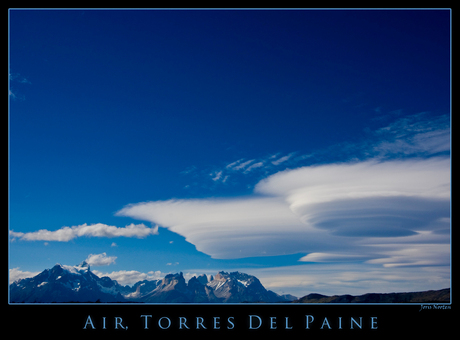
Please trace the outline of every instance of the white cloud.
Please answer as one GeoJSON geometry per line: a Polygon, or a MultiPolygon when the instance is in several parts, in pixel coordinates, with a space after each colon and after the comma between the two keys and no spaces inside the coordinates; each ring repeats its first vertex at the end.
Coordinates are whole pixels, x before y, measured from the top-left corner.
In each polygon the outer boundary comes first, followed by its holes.
{"type": "Polygon", "coordinates": [[[384,244],[376,245],[377,250],[382,257],[367,261],[367,263],[376,264],[381,264],[385,267],[401,267],[416,266],[439,265],[449,266],[450,264],[449,258],[450,252],[449,244],[443,244],[445,245],[435,243],[429,244],[406,244],[402,248],[400,244],[384,244]]]}
{"type": "Polygon", "coordinates": [[[425,159],[412,159],[385,161],[371,160],[360,162],[340,163],[303,167],[277,173],[260,182],[256,186],[255,191],[260,194],[282,196],[290,205],[291,209],[297,213],[300,206],[319,203],[336,201],[344,199],[348,200],[372,197],[416,197],[446,199],[450,198],[450,159],[443,157],[425,159]]]}
{"type": "Polygon", "coordinates": [[[242,159],[238,160],[227,165],[226,164],[226,169],[232,169],[244,160],[245,159],[242,159]]]}
{"type": "Polygon", "coordinates": [[[123,228],[121,228],[100,223],[88,225],[86,223],[81,225],[69,227],[66,226],[54,231],[43,229],[33,232],[26,233],[10,231],[10,236],[23,240],[34,241],[55,241],[66,242],[78,237],[86,236],[87,237],[106,237],[110,238],[115,237],[129,237],[144,238],[150,235],[158,234],[158,227],[149,228],[142,224],[130,224],[123,228]]]}
{"type": "Polygon", "coordinates": [[[362,259],[366,257],[365,255],[356,254],[352,254],[330,253],[314,252],[300,258],[299,261],[304,262],[316,262],[314,263],[323,262],[341,262],[354,261],[362,259]]]}
{"type": "Polygon", "coordinates": [[[11,230],[10,229],[9,234],[10,236],[12,241],[13,241],[17,238],[19,238],[23,236],[25,234],[21,232],[15,232],[11,230]]]}
{"type": "Polygon", "coordinates": [[[256,160],[253,159],[248,161],[247,161],[233,167],[233,170],[241,170],[243,169],[250,164],[256,160]]]}
{"type": "Polygon", "coordinates": [[[128,271],[124,270],[118,271],[114,271],[110,273],[105,273],[95,270],[91,270],[94,274],[100,277],[106,276],[112,279],[117,281],[120,285],[131,285],[139,281],[146,280],[153,280],[162,279],[166,274],[159,271],[150,271],[147,273],[145,273],[133,270],[128,271]]]}
{"type": "Polygon", "coordinates": [[[218,199],[198,200],[173,200],[142,203],[128,206],[116,214],[123,216],[129,216],[137,219],[154,220],[160,225],[186,237],[187,241],[196,245],[198,250],[217,258],[227,258],[251,256],[255,253],[259,255],[265,250],[266,242],[271,238],[273,243],[284,230],[295,230],[299,233],[305,232],[306,226],[290,211],[288,206],[278,198],[262,197],[260,198],[218,199]]]}
{"type": "Polygon", "coordinates": [[[8,92],[9,90],[9,97],[10,97],[14,100],[23,100],[25,99],[24,95],[18,94],[15,88],[14,93],[11,88],[11,83],[14,83],[15,85],[24,84],[31,84],[31,82],[27,79],[18,74],[9,74],[9,81],[10,79],[9,87],[8,92]]]}
{"type": "Polygon", "coordinates": [[[448,151],[450,150],[450,129],[446,128],[441,130],[417,133],[412,136],[405,138],[401,138],[393,140],[386,140],[379,143],[373,149],[379,154],[395,154],[399,153],[409,155],[419,153],[424,153],[433,154],[448,151]]]}
{"type": "Polygon", "coordinates": [[[259,162],[255,163],[251,165],[246,169],[245,169],[244,173],[247,173],[254,169],[258,168],[263,166],[265,164],[262,162],[259,162]]]}
{"type": "Polygon", "coordinates": [[[85,261],[91,266],[106,266],[112,264],[113,262],[114,264],[117,257],[115,256],[108,256],[105,252],[101,254],[90,254],[85,261]]]}
{"type": "Polygon", "coordinates": [[[18,266],[15,268],[9,269],[9,283],[11,284],[15,281],[20,279],[32,277],[37,275],[41,272],[37,272],[21,271],[18,266]]]}
{"type": "Polygon", "coordinates": [[[184,170],[180,172],[180,174],[185,175],[189,174],[196,171],[196,167],[195,166],[192,166],[188,167],[184,170]]]}
{"type": "MultiPolygon", "coordinates": [[[[280,164],[290,160],[290,165],[294,165],[307,158],[311,157],[311,155],[306,155],[293,158],[293,156],[298,152],[291,152],[290,154],[280,157],[280,153],[268,156],[246,160],[245,157],[217,169],[214,166],[212,170],[201,172],[217,184],[225,184],[230,176],[245,176],[250,174],[253,178],[258,177],[265,176],[276,171],[276,167],[280,164]]],[[[185,188],[189,188],[188,184],[185,188]]],[[[235,184],[235,179],[232,184],[235,184]]]]}
{"type": "Polygon", "coordinates": [[[293,153],[290,154],[282,157],[280,157],[280,158],[276,160],[271,162],[274,165],[278,165],[290,159],[293,155],[293,153]]]}
{"type": "Polygon", "coordinates": [[[8,92],[9,90],[9,95],[11,98],[16,99],[17,97],[15,93],[13,93],[9,88],[8,92]]]}
{"type": "Polygon", "coordinates": [[[212,177],[212,180],[215,181],[219,180],[222,176],[222,171],[220,171],[212,173],[209,175],[213,176],[215,177],[212,177]]]}
{"type": "Polygon", "coordinates": [[[16,74],[11,74],[10,72],[9,77],[10,81],[25,84],[31,84],[31,82],[27,79],[19,74],[15,73],[16,74]]]}
{"type": "Polygon", "coordinates": [[[295,161],[299,162],[312,157],[315,155],[313,154],[304,154],[306,155],[301,155],[296,157],[295,160],[295,161]]]}

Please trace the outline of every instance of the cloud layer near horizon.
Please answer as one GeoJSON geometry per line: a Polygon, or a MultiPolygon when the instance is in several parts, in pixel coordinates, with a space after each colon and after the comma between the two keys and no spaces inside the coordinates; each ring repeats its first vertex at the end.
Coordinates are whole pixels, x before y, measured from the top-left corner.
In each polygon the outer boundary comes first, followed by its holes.
{"type": "Polygon", "coordinates": [[[199,250],[213,257],[221,259],[301,253],[320,254],[303,257],[301,261],[345,261],[356,260],[388,266],[426,264],[418,259],[420,254],[437,259],[429,264],[445,264],[449,261],[450,187],[450,159],[445,157],[434,157],[427,159],[411,158],[403,160],[373,160],[302,167],[277,173],[259,182],[255,187],[254,194],[248,197],[209,199],[189,199],[145,202],[126,206],[116,214],[153,222],[183,236],[199,250]],[[442,244],[448,247],[424,247],[422,253],[420,244],[442,244]]]}

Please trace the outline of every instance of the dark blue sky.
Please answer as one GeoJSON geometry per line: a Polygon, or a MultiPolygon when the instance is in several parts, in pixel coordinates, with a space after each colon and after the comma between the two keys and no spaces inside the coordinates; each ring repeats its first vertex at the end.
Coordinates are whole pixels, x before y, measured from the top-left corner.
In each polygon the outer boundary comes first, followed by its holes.
{"type": "MultiPolygon", "coordinates": [[[[66,226],[101,223],[121,228],[140,221],[114,214],[128,204],[175,199],[203,199],[233,197],[251,197],[258,182],[285,169],[378,157],[388,160],[449,155],[445,140],[450,114],[450,12],[445,10],[63,10],[11,10],[9,23],[10,109],[9,119],[10,163],[10,230],[26,233],[43,229],[54,231],[66,226]]],[[[10,249],[10,266],[33,270],[101,252],[119,253],[114,270],[168,270],[164,262],[181,263],[180,271],[192,267],[183,257],[194,256],[208,259],[212,254],[197,253],[192,242],[169,253],[169,242],[156,241],[166,235],[176,242],[190,241],[189,234],[164,228],[156,235],[143,239],[120,238],[114,239],[86,238],[63,242],[14,241],[10,249]],[[163,260],[129,269],[128,254],[119,247],[105,248],[114,242],[136,248],[148,256],[154,247],[163,260]],[[43,253],[42,260],[24,261],[27,251],[43,253]],[[62,255],[63,245],[72,247],[74,256],[62,255]],[[177,255],[182,261],[165,260],[177,255]]],[[[263,263],[282,263],[279,257],[263,263]]],[[[148,228],[157,223],[146,218],[148,228]]]]}

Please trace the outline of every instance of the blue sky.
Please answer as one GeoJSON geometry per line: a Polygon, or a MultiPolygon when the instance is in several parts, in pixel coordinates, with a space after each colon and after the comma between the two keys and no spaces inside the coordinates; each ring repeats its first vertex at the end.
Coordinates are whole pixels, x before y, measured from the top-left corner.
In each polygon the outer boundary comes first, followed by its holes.
{"type": "Polygon", "coordinates": [[[450,10],[17,10],[9,11],[9,184],[10,278],[27,276],[59,263],[76,264],[88,258],[93,270],[126,283],[180,271],[190,275],[234,269],[256,275],[269,289],[301,296],[310,293],[356,293],[437,289],[450,286],[450,10]]]}

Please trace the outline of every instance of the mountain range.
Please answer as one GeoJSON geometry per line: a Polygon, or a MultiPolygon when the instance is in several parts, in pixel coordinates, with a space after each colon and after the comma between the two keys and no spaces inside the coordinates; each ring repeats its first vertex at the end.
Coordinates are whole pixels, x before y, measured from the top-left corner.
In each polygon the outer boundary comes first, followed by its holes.
{"type": "Polygon", "coordinates": [[[297,298],[291,295],[279,295],[265,288],[255,276],[237,272],[228,273],[221,271],[209,280],[205,274],[193,277],[186,283],[182,273],[170,274],[159,280],[145,280],[137,282],[131,286],[123,286],[108,277],[99,277],[91,272],[90,267],[85,261],[76,266],[56,264],[53,268],[45,270],[34,277],[17,280],[10,285],[10,303],[49,303],[56,302],[60,303],[77,302],[101,302],[112,303],[116,302],[161,303],[228,303],[251,302],[290,302],[297,298]]]}
{"type": "Polygon", "coordinates": [[[305,303],[444,303],[450,301],[450,289],[434,290],[419,292],[393,293],[381,294],[371,293],[358,296],[346,295],[337,295],[329,296],[313,293],[298,299],[290,294],[280,295],[266,289],[256,277],[238,271],[229,273],[222,271],[209,278],[204,274],[192,277],[187,283],[182,273],[168,274],[162,279],[140,281],[131,286],[127,285],[123,286],[116,281],[106,276],[100,277],[91,272],[89,265],[84,261],[76,266],[72,266],[57,264],[51,269],[47,269],[35,276],[30,278],[19,279],[10,285],[10,303],[66,303],[77,302],[92,303],[96,302],[111,303],[240,303],[246,302],[251,303],[259,302],[272,303],[284,302],[305,303]]]}

